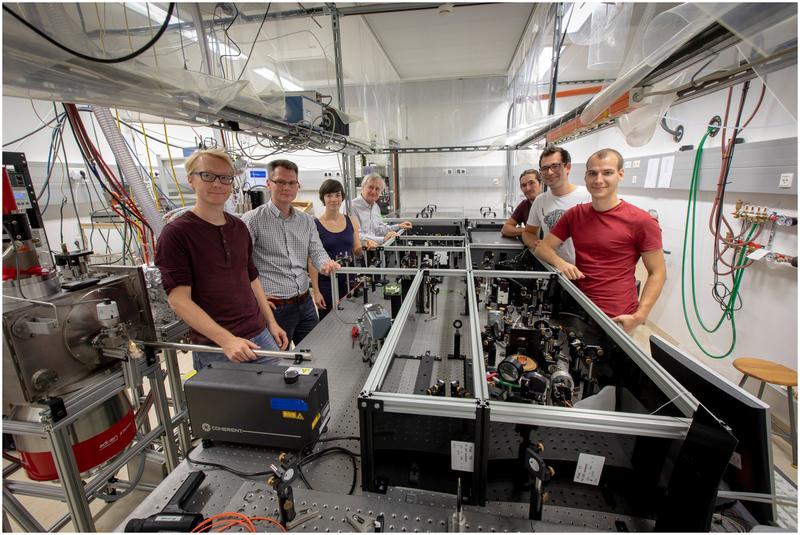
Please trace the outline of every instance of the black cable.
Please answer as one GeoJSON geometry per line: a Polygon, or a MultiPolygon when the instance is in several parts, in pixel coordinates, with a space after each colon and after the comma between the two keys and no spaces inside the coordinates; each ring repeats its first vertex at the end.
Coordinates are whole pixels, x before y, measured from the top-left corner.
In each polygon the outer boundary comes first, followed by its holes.
{"type": "Polygon", "coordinates": [[[43,124],[36,129],[14,140],[3,143],[3,147],[9,146],[25,139],[37,133],[47,127],[55,121],[60,117],[56,116],[48,122],[43,124]]]}
{"type": "Polygon", "coordinates": [[[245,63],[238,77],[237,76],[237,81],[240,80],[248,65],[259,36],[265,22],[268,16],[271,5],[271,2],[269,2],[266,11],[258,29],[245,63]]]}
{"type": "Polygon", "coordinates": [[[178,20],[178,30],[180,41],[182,57],[183,57],[183,66],[185,70],[188,70],[187,62],[183,40],[182,29],[182,20],[180,17],[179,7],[180,6],[176,5],[176,13],[178,20]]]}
{"type": "Polygon", "coordinates": [[[120,123],[124,125],[130,129],[142,135],[146,136],[146,137],[163,145],[167,145],[173,148],[181,150],[183,149],[183,147],[175,145],[171,143],[168,143],[164,140],[162,140],[151,135],[142,130],[140,130],[137,128],[120,119],[120,123]]]}
{"type": "Polygon", "coordinates": [[[353,475],[350,489],[348,494],[352,494],[355,489],[357,478],[357,467],[356,458],[360,456],[360,455],[345,448],[336,446],[330,448],[326,448],[301,458],[297,463],[298,472],[304,482],[310,490],[313,490],[302,472],[302,466],[311,462],[323,456],[338,453],[346,454],[350,457],[353,467],[353,475]]]}
{"type": "MultiPolygon", "coordinates": [[[[72,181],[69,175],[69,167],[65,145],[62,141],[61,145],[62,153],[64,158],[64,162],[66,178],[68,182],[71,201],[72,201],[80,238],[84,250],[87,250],[86,242],[84,238],[84,234],[80,225],[80,219],[74,195],[74,191],[72,181]]],[[[64,107],[64,112],[66,115],[66,107],[64,107]]],[[[88,193],[88,187],[87,189],[87,195],[88,193]]]]}
{"type": "Polygon", "coordinates": [[[227,471],[241,477],[255,477],[274,474],[271,469],[265,471],[249,473],[240,471],[224,465],[207,461],[197,461],[191,458],[190,454],[186,454],[186,460],[193,464],[209,466],[227,471]]]}
{"type": "MultiPolygon", "coordinates": [[[[109,195],[113,199],[118,198],[122,198],[120,192],[111,190],[108,185],[106,185],[100,177],[95,165],[89,164],[90,158],[83,152],[83,148],[80,142],[79,142],[75,127],[72,123],[71,118],[67,114],[67,120],[69,123],[73,136],[87,166],[94,174],[98,182],[101,186],[109,195]]],[[[134,219],[139,219],[139,216],[133,212],[125,202],[120,202],[119,205],[120,209],[128,214],[134,219]]]]}
{"type": "MultiPolygon", "coordinates": [[[[329,437],[323,438],[313,441],[306,443],[300,450],[300,455],[305,455],[305,453],[309,447],[321,443],[343,440],[360,440],[360,436],[345,436],[337,437],[329,437]]],[[[310,451],[307,453],[311,453],[310,451]]]]}
{"type": "MultiPolygon", "coordinates": [[[[725,165],[720,187],[718,204],[719,208],[716,214],[714,223],[715,235],[714,234],[715,248],[719,240],[721,228],[722,210],[728,178],[732,164],[736,143],[736,138],[738,134],[745,102],[749,88],[749,81],[745,81],[743,85],[737,117],[731,138],[728,154],[724,164],[725,165]]],[[[719,280],[718,259],[715,259],[713,272],[714,274],[714,285],[712,288],[712,296],[718,303],[723,311],[728,310],[728,304],[724,299],[732,293],[727,285],[719,280]],[[720,295],[720,285],[725,291],[720,295]]],[[[739,308],[744,305],[739,296],[740,303],[739,308]]],[[[731,275],[735,277],[735,269],[733,269],[731,275]]],[[[736,257],[734,253],[734,264],[736,257]]]]}
{"type": "Polygon", "coordinates": [[[35,33],[60,49],[77,57],[89,61],[106,64],[112,64],[124,62],[137,57],[145,52],[155,44],[165,32],[171,19],[176,3],[172,2],[169,5],[165,19],[158,31],[142,48],[124,56],[117,58],[95,58],[69,48],[62,44],[43,32],[5,5],[3,5],[3,9],[35,33]]]}
{"type": "MultiPolygon", "coordinates": [[[[241,49],[235,41],[229,35],[228,31],[232,26],[238,18],[240,12],[238,8],[234,2],[233,6],[236,12],[233,18],[229,24],[224,28],[223,32],[227,40],[231,42],[235,46],[237,50],[237,54],[221,54],[219,58],[220,65],[223,76],[223,78],[226,78],[225,74],[223,58],[228,57],[239,57],[242,53],[241,49]]],[[[216,13],[216,7],[215,10],[216,13]]]]}

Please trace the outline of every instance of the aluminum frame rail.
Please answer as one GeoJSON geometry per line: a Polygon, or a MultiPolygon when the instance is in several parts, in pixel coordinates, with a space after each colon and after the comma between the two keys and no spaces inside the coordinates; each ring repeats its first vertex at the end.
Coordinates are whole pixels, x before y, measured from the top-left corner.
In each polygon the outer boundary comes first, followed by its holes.
{"type": "MultiPolygon", "coordinates": [[[[456,402],[457,411],[462,418],[475,419],[476,402],[488,398],[488,390],[482,378],[486,372],[482,364],[472,366],[472,378],[475,392],[474,399],[449,398],[445,401],[435,397],[423,397],[411,394],[384,392],[380,390],[388,373],[395,350],[415,303],[415,296],[422,284],[425,273],[439,277],[461,277],[466,278],[468,296],[474,296],[475,290],[470,271],[466,269],[419,269],[343,268],[336,273],[349,274],[413,275],[414,278],[381,349],[378,353],[372,369],[361,391],[361,396],[384,401],[383,410],[390,412],[411,412],[417,414],[445,416],[455,416],[444,409],[450,402],[456,402]],[[404,403],[409,407],[403,408],[404,403]]],[[[472,321],[469,330],[473,361],[479,354],[482,360],[482,353],[475,353],[480,344],[480,334],[472,321]]],[[[473,314],[477,317],[477,300],[473,297],[468,299],[473,314]]]]}
{"type": "Polygon", "coordinates": [[[562,286],[609,336],[637,365],[676,406],[686,417],[691,418],[699,404],[688,390],[675,380],[659,365],[639,348],[628,335],[590,300],[569,280],[550,266],[543,262],[546,267],[552,270],[548,272],[532,272],[472,270],[473,276],[497,278],[498,274],[504,278],[547,278],[556,274],[562,286]]]}
{"type": "MultiPolygon", "coordinates": [[[[158,426],[139,439],[130,447],[105,464],[89,482],[84,485],[77,467],[68,426],[90,411],[129,386],[126,380],[126,374],[120,369],[72,394],[65,396],[67,416],[57,421],[52,420],[50,409],[43,408],[40,414],[41,423],[25,422],[8,419],[3,420],[3,431],[12,434],[20,434],[47,438],[50,442],[52,454],[62,487],[56,494],[51,486],[34,483],[23,484],[4,479],[4,491],[12,494],[15,489],[23,494],[65,501],[69,510],[68,517],[72,519],[76,531],[96,531],[89,504],[91,498],[125,464],[161,436],[168,470],[172,471],[179,462],[174,428],[187,418],[186,409],[171,417],[164,387],[164,375],[158,360],[148,365],[142,359],[138,364],[140,377],[147,377],[154,395],[158,426]]],[[[65,517],[56,523],[56,527],[64,525],[69,518],[65,517]]],[[[12,516],[25,511],[8,510],[12,516]]]]}

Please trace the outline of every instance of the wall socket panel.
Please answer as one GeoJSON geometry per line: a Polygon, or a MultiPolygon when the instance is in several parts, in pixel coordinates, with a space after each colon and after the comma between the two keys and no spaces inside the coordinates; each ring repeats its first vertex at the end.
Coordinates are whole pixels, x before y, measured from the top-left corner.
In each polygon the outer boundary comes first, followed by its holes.
{"type": "Polygon", "coordinates": [[[793,183],[793,173],[784,173],[780,175],[779,179],[778,188],[791,188],[793,183]]]}

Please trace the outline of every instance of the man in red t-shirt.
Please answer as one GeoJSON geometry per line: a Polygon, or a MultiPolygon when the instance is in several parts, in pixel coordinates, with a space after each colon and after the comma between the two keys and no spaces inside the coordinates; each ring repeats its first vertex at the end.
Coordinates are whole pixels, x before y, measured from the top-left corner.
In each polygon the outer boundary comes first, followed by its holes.
{"type": "Polygon", "coordinates": [[[577,285],[579,289],[628,333],[644,322],[659,296],[666,279],[666,269],[662,247],[661,230],[656,220],[646,212],[618,198],[617,189],[624,176],[622,155],[612,149],[603,149],[593,154],[587,161],[585,181],[592,198],[591,203],[580,204],[568,210],[534,250],[537,257],[549,263],[577,285]],[[566,262],[556,254],[557,247],[571,236],[576,252],[576,265],[566,262]],[[637,299],[634,272],[640,256],[648,272],[648,278],[641,295],[641,299],[637,299]]]}

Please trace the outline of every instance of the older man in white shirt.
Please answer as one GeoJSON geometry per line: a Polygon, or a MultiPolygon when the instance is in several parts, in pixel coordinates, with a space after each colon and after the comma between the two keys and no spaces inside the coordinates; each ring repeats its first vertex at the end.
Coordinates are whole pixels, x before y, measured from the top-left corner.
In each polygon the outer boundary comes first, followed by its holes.
{"type": "Polygon", "coordinates": [[[373,249],[387,240],[397,235],[397,229],[408,229],[413,226],[408,220],[398,224],[388,225],[383,221],[377,201],[385,185],[382,177],[376,173],[372,173],[364,177],[361,188],[361,195],[355,198],[351,203],[351,215],[356,217],[359,222],[359,236],[363,244],[369,249],[373,249]]]}

